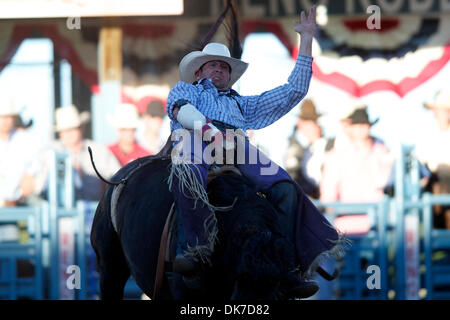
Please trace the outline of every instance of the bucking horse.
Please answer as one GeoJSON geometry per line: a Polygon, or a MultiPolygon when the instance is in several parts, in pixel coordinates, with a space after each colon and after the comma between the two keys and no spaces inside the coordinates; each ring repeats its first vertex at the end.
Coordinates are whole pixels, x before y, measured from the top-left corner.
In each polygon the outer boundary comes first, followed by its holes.
{"type": "Polygon", "coordinates": [[[102,299],[122,299],[124,286],[131,275],[146,295],[155,299],[179,299],[196,297],[203,300],[213,299],[248,298],[275,299],[278,279],[285,272],[287,259],[294,253],[294,248],[281,234],[277,227],[276,212],[265,197],[256,191],[252,184],[233,167],[226,167],[210,174],[207,190],[210,203],[216,207],[228,207],[232,204],[231,209],[216,212],[219,233],[216,247],[212,259],[212,266],[203,277],[201,290],[193,290],[185,286],[180,276],[171,271],[171,263],[175,255],[177,236],[177,216],[173,198],[167,182],[170,173],[171,157],[158,155],[138,159],[125,166],[116,173],[112,179],[119,182],[109,184],[96,210],[91,233],[91,242],[97,257],[97,261],[100,278],[100,295],[102,299]]]}
{"type": "MultiPolygon", "coordinates": [[[[153,299],[170,300],[196,299],[200,301],[219,300],[276,300],[283,299],[283,295],[278,289],[283,275],[290,271],[291,262],[296,251],[293,243],[282,234],[276,218],[278,213],[262,193],[256,190],[252,183],[234,167],[227,166],[217,167],[208,175],[207,192],[210,204],[218,208],[228,208],[215,212],[218,225],[218,234],[216,247],[211,258],[212,266],[204,272],[200,288],[189,288],[178,273],[172,272],[172,263],[176,253],[177,239],[177,211],[168,183],[172,163],[170,155],[172,141],[168,140],[165,147],[156,155],[137,159],[123,167],[108,181],[108,185],[97,207],[91,231],[91,243],[97,257],[97,264],[100,277],[100,299],[122,299],[124,287],[130,275],[145,294],[153,299]]],[[[315,262],[314,270],[329,280],[335,279],[336,275],[329,275],[315,262]]],[[[97,174],[101,177],[93,162],[97,174]]]]}

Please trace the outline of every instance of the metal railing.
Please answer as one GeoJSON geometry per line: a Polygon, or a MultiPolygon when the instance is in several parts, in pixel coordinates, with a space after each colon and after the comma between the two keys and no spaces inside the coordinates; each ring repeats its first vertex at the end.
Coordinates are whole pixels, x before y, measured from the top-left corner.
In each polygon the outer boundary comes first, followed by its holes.
{"type": "Polygon", "coordinates": [[[450,205],[450,194],[442,195],[438,195],[424,194],[421,204],[423,207],[423,219],[424,241],[425,278],[426,298],[429,299],[450,299],[450,259],[447,260],[447,264],[439,265],[433,263],[433,253],[437,250],[446,250],[448,258],[450,258],[450,230],[444,229],[433,229],[433,205],[450,205]],[[436,287],[444,287],[442,291],[436,287]]]}
{"type": "MultiPolygon", "coordinates": [[[[386,197],[380,203],[360,204],[349,204],[337,202],[331,203],[323,203],[316,201],[316,205],[324,210],[334,209],[334,213],[324,213],[330,222],[343,215],[350,215],[366,213],[370,221],[370,230],[367,234],[353,235],[348,236],[354,243],[363,242],[375,244],[371,249],[377,253],[377,262],[381,271],[381,293],[377,296],[387,300],[389,291],[394,292],[396,299],[450,299],[450,230],[433,228],[433,205],[450,205],[450,194],[436,195],[425,193],[417,199],[398,202],[398,199],[386,197]],[[440,263],[435,262],[432,255],[437,252],[441,252],[444,257],[440,263]],[[392,280],[388,278],[388,270],[391,266],[396,273],[391,275],[392,280]],[[389,261],[388,254],[389,247],[396,256],[389,261]],[[413,228],[411,230],[411,222],[405,221],[409,218],[418,218],[411,219],[413,228]],[[413,242],[412,250],[407,246],[413,242]],[[412,260],[413,265],[408,264],[408,260],[412,260]],[[412,293],[407,290],[412,288],[412,293]]],[[[355,266],[351,266],[353,274],[353,284],[346,281],[344,285],[351,288],[353,292],[352,298],[361,300],[366,280],[356,271],[355,266]]],[[[348,257],[357,256],[361,247],[357,245],[350,248],[348,257]]],[[[358,263],[355,257],[352,263],[358,263]]],[[[346,273],[345,266],[342,272],[346,273]]]]}
{"type": "Polygon", "coordinates": [[[387,271],[388,267],[387,246],[387,234],[389,227],[388,219],[390,199],[386,196],[383,201],[372,203],[344,203],[340,202],[324,203],[316,200],[315,205],[323,211],[326,218],[333,224],[340,217],[349,217],[357,215],[365,215],[368,217],[370,229],[365,233],[348,234],[346,237],[352,241],[352,245],[343,261],[338,264],[340,269],[340,276],[335,282],[334,291],[336,293],[333,298],[354,299],[387,299],[388,285],[388,276],[387,271]],[[380,289],[372,291],[366,286],[367,278],[367,271],[361,268],[362,260],[364,258],[364,252],[370,252],[372,257],[368,263],[377,265],[381,271],[380,289]],[[331,208],[333,212],[329,212],[331,208]]]}
{"type": "MultiPolygon", "coordinates": [[[[89,288],[89,279],[95,279],[94,271],[89,261],[92,257],[90,252],[89,233],[91,219],[96,207],[96,203],[77,202],[76,207],[72,209],[59,208],[52,213],[47,202],[38,207],[21,207],[0,209],[0,223],[16,223],[20,221],[27,221],[28,241],[23,243],[17,242],[0,242],[0,291],[2,299],[16,299],[22,297],[37,299],[62,299],[59,289],[61,285],[61,245],[61,232],[58,221],[69,218],[73,224],[73,263],[81,268],[81,288],[74,291],[74,299],[94,299],[96,288],[89,288]],[[17,259],[33,261],[34,274],[31,278],[23,279],[18,278],[14,268],[17,259]],[[43,285],[48,281],[48,286],[43,285]]],[[[335,212],[324,214],[332,223],[337,217],[367,213],[371,227],[367,234],[349,235],[356,245],[350,247],[349,257],[353,255],[352,270],[356,270],[355,265],[361,251],[372,252],[374,259],[369,262],[380,266],[381,274],[381,290],[367,292],[366,283],[368,275],[363,269],[350,274],[343,272],[347,278],[336,279],[336,285],[346,285],[351,298],[362,299],[387,299],[388,290],[395,290],[397,299],[406,299],[400,295],[406,284],[402,279],[407,279],[408,275],[403,264],[399,266],[398,261],[404,259],[404,245],[405,233],[404,224],[399,224],[395,199],[386,197],[383,201],[376,203],[352,204],[315,202],[319,208],[333,208],[335,212]],[[393,284],[387,271],[390,267],[394,267],[396,280],[393,284]],[[389,260],[387,252],[389,247],[395,250],[395,260],[389,260]]],[[[421,246],[420,252],[424,255],[425,272],[420,287],[426,289],[426,299],[450,299],[450,259],[444,264],[436,264],[433,260],[433,253],[439,250],[447,250],[450,254],[450,230],[433,229],[433,204],[450,205],[450,195],[436,195],[424,194],[420,199],[413,201],[405,201],[402,205],[404,210],[417,209],[423,231],[420,236],[421,246]],[[448,290],[438,289],[445,285],[449,286],[448,290]]],[[[134,288],[131,280],[127,287],[134,288]]]]}
{"type": "Polygon", "coordinates": [[[4,225],[9,225],[17,228],[17,222],[25,220],[30,237],[25,241],[13,240],[4,242],[0,242],[0,299],[43,299],[43,276],[42,253],[41,220],[41,212],[39,207],[26,207],[24,208],[14,208],[0,209],[0,222],[4,225]],[[27,266],[33,268],[32,275],[28,274],[21,275],[21,269],[27,266]]]}
{"type": "MultiPolygon", "coordinates": [[[[447,250],[450,254],[450,230],[438,230],[433,228],[433,205],[450,205],[450,194],[444,195],[419,194],[418,183],[419,179],[418,166],[410,148],[403,148],[395,167],[395,198],[385,197],[381,202],[352,204],[346,203],[315,203],[320,209],[335,211],[324,215],[332,222],[342,215],[368,214],[371,229],[365,234],[350,236],[356,245],[350,248],[349,255],[353,259],[352,272],[348,273],[336,280],[335,285],[347,285],[350,298],[363,299],[392,299],[388,291],[395,291],[395,299],[407,299],[419,297],[417,291],[421,288],[426,288],[426,299],[441,298],[450,299],[450,290],[442,290],[442,285],[450,285],[450,257],[448,263],[435,264],[432,254],[438,250],[447,250]],[[366,281],[368,274],[356,264],[362,251],[373,253],[374,259],[370,262],[379,265],[381,272],[381,289],[377,291],[367,291],[366,281]],[[425,268],[424,277],[420,275],[419,269],[421,264],[420,253],[424,256],[423,264],[425,268]],[[413,269],[418,280],[412,282],[410,276],[413,269]],[[419,243],[412,251],[408,245],[419,243]],[[389,257],[388,252],[394,252],[395,257],[389,257]]],[[[90,202],[74,202],[74,195],[70,157],[55,154],[53,161],[54,169],[50,174],[48,194],[49,201],[43,201],[41,206],[9,208],[0,209],[0,223],[14,223],[25,220],[30,238],[30,243],[8,243],[0,242],[0,293],[2,298],[11,299],[20,298],[25,291],[32,299],[63,299],[60,288],[64,285],[61,258],[68,252],[60,253],[65,244],[62,240],[61,221],[68,219],[72,224],[72,230],[68,232],[67,238],[72,236],[72,262],[81,268],[81,287],[73,291],[72,299],[95,299],[98,287],[91,283],[97,280],[92,261],[92,249],[89,242],[90,226],[97,203],[90,202]],[[13,265],[19,256],[32,261],[35,267],[34,278],[23,281],[17,278],[13,265]],[[28,249],[34,250],[31,255],[24,255],[28,249]]],[[[136,286],[131,279],[126,287],[136,291],[136,286]]]]}

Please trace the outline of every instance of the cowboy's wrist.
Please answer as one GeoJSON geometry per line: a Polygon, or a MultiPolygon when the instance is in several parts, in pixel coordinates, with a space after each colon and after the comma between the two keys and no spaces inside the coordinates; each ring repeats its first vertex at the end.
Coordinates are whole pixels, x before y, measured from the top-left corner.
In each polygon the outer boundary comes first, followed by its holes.
{"type": "Polygon", "coordinates": [[[303,47],[308,47],[308,48],[312,46],[313,39],[313,35],[300,35],[300,41],[299,48],[301,49],[303,47]]]}
{"type": "Polygon", "coordinates": [[[309,39],[302,38],[300,43],[299,50],[299,54],[310,57],[312,56],[312,40],[307,40],[309,39]]]}
{"type": "Polygon", "coordinates": [[[177,116],[180,109],[183,106],[190,103],[188,100],[184,99],[178,99],[172,106],[172,115],[175,120],[177,120],[177,116]]]}
{"type": "Polygon", "coordinates": [[[305,33],[300,33],[301,39],[301,40],[303,39],[308,40],[312,40],[314,36],[314,33],[304,32],[305,33]]]}
{"type": "Polygon", "coordinates": [[[177,120],[177,116],[179,111],[179,107],[173,107],[172,110],[172,115],[175,120],[177,120]]]}

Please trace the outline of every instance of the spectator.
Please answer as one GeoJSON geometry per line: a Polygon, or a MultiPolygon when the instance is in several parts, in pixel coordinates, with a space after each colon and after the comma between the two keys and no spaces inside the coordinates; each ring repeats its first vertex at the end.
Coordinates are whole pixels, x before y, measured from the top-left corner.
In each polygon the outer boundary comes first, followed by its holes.
{"type": "Polygon", "coordinates": [[[117,129],[118,136],[118,140],[116,143],[109,146],[110,151],[113,153],[120,163],[123,166],[138,158],[150,155],[150,152],[137,143],[136,138],[136,129],[139,125],[139,117],[137,109],[134,105],[126,103],[118,106],[113,117],[109,119],[111,124],[117,129]]]}
{"type": "Polygon", "coordinates": [[[319,185],[321,177],[322,167],[324,157],[326,149],[331,145],[332,140],[322,137],[322,129],[317,121],[321,114],[317,113],[316,108],[312,100],[308,99],[301,104],[301,111],[295,128],[289,139],[289,145],[285,160],[285,166],[287,171],[295,181],[297,181],[307,195],[315,199],[319,199],[319,185]]]}
{"type": "MultiPolygon", "coordinates": [[[[370,127],[379,120],[376,120],[370,123],[366,106],[361,106],[353,111],[342,123],[347,127],[343,131],[348,138],[345,144],[340,144],[338,148],[334,147],[325,157],[320,187],[321,195],[320,200],[325,203],[337,201],[350,203],[377,202],[383,198],[384,188],[387,183],[393,164],[393,158],[388,148],[378,139],[370,135],[370,127]]],[[[344,232],[351,233],[363,233],[369,230],[369,221],[366,215],[341,217],[335,221],[337,228],[344,232]]]]}
{"type": "MultiPolygon", "coordinates": [[[[357,100],[350,98],[345,105],[341,106],[340,107],[339,121],[340,129],[336,134],[337,135],[333,138],[333,142],[330,148],[335,150],[339,149],[343,149],[344,150],[347,146],[351,145],[350,137],[351,133],[351,122],[349,118],[355,111],[355,110],[363,107],[363,105],[357,100]]],[[[382,143],[377,137],[372,137],[375,141],[379,141],[382,143]]]]}
{"type": "Polygon", "coordinates": [[[17,130],[25,130],[29,128],[33,125],[33,121],[32,119],[26,122],[24,122],[24,121],[20,115],[16,115],[14,121],[14,125],[17,130]]]}
{"type": "MultiPolygon", "coordinates": [[[[418,142],[416,149],[417,158],[428,167],[431,172],[431,176],[425,190],[437,194],[450,194],[450,90],[442,90],[437,93],[433,102],[423,104],[426,108],[432,111],[436,122],[436,126],[424,135],[424,139],[418,142]]],[[[435,227],[450,229],[450,206],[434,206],[435,223],[435,227]]]]}
{"type": "Polygon", "coordinates": [[[34,187],[34,182],[35,168],[32,164],[37,152],[37,143],[29,133],[25,130],[19,130],[15,125],[18,120],[19,114],[15,111],[11,102],[3,100],[0,104],[0,207],[21,205],[25,203],[26,198],[32,194],[34,187]]]}
{"type": "MultiPolygon", "coordinates": [[[[22,130],[16,126],[20,119],[18,112],[14,108],[12,102],[4,98],[0,103],[0,209],[3,208],[23,205],[27,205],[28,200],[34,189],[35,177],[36,172],[32,162],[37,152],[36,148],[37,144],[29,133],[23,128],[22,130]]],[[[24,224],[23,220],[16,223],[0,223],[0,242],[7,241],[24,241],[23,233],[20,229],[24,224]]],[[[22,269],[22,263],[18,262],[19,273],[22,269]]]]}
{"type": "Polygon", "coordinates": [[[161,129],[163,125],[164,118],[166,114],[165,109],[163,103],[159,100],[152,100],[148,105],[146,111],[142,117],[144,124],[144,130],[142,134],[138,138],[138,143],[152,154],[158,153],[163,146],[167,139],[170,131],[166,137],[161,136],[161,129]]]}
{"type": "Polygon", "coordinates": [[[55,131],[59,134],[59,139],[55,141],[48,147],[43,150],[40,155],[41,171],[40,177],[36,192],[39,193],[46,189],[49,170],[54,169],[49,167],[49,158],[53,152],[62,153],[68,153],[72,158],[74,173],[75,200],[80,200],[99,201],[104,191],[105,185],[97,176],[91,163],[88,147],[91,147],[96,166],[103,176],[107,179],[113,176],[120,167],[119,163],[111,153],[105,146],[88,139],[83,138],[82,126],[85,125],[89,118],[89,113],[85,112],[80,113],[74,105],[58,108],[55,113],[56,123],[55,131]]]}

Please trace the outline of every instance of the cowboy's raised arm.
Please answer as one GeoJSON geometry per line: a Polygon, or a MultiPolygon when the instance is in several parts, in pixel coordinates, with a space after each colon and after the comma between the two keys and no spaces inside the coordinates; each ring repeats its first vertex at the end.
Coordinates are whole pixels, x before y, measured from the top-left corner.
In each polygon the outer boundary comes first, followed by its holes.
{"type": "Polygon", "coordinates": [[[311,55],[312,41],[316,26],[316,9],[313,5],[307,19],[304,12],[301,13],[301,23],[294,22],[294,30],[299,33],[301,37],[299,52],[295,66],[288,79],[287,83],[259,95],[243,97],[244,115],[246,122],[246,129],[261,129],[273,123],[285,115],[301,101],[307,94],[312,74],[312,63],[313,59],[311,55]]]}
{"type": "Polygon", "coordinates": [[[316,28],[316,6],[313,6],[311,9],[307,19],[304,11],[302,11],[300,17],[302,22],[298,23],[295,19],[294,22],[294,30],[300,34],[300,41],[299,54],[306,56],[312,56],[312,42],[313,38],[316,28]]]}

